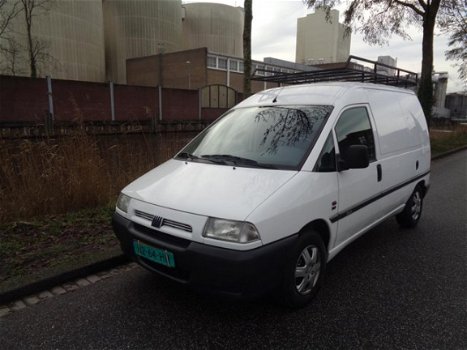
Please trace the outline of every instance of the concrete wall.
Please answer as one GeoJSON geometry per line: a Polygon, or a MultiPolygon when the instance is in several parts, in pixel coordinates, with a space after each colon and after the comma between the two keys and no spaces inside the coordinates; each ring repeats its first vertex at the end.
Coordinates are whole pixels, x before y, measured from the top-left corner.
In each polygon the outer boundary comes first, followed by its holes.
{"type": "Polygon", "coordinates": [[[310,14],[305,17],[297,19],[296,57],[296,63],[305,64],[313,64],[343,62],[347,60],[350,52],[350,45],[351,39],[350,35],[344,36],[345,30],[345,26],[339,23],[339,12],[335,10],[330,11],[330,19],[326,21],[326,16],[325,11],[317,9],[315,13],[310,14]]]}

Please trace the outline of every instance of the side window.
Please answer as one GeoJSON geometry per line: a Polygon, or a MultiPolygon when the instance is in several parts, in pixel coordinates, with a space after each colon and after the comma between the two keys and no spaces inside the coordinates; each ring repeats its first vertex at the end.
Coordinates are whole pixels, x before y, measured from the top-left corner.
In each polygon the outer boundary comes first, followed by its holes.
{"type": "Polygon", "coordinates": [[[335,129],[340,154],[344,157],[349,146],[354,145],[366,145],[368,148],[370,162],[376,160],[375,151],[375,145],[371,126],[367,110],[365,107],[356,107],[345,110],[341,115],[335,129]]]}
{"type": "Polygon", "coordinates": [[[331,133],[330,133],[324,145],[320,155],[314,169],[315,172],[336,172],[335,150],[333,138],[331,133]]]}

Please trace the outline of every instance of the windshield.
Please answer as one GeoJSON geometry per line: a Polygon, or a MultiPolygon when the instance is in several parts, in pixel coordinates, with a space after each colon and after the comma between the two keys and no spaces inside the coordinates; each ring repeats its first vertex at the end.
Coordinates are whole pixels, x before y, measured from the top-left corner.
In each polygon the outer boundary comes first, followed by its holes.
{"type": "Polygon", "coordinates": [[[177,158],[193,161],[213,162],[220,164],[253,167],[260,167],[286,169],[296,169],[310,150],[324,121],[332,110],[332,106],[269,106],[267,107],[252,107],[233,110],[199,135],[177,155],[177,158]]]}

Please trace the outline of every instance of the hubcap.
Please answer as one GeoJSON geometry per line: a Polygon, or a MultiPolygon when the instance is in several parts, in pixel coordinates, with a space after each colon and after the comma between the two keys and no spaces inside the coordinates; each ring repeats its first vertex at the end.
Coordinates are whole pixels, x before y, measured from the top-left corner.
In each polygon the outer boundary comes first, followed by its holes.
{"type": "Polygon", "coordinates": [[[416,191],[413,196],[413,203],[411,208],[412,218],[414,221],[418,219],[421,213],[422,201],[421,197],[420,192],[416,191]]]}
{"type": "Polygon", "coordinates": [[[320,273],[321,260],[319,250],[316,246],[310,245],[303,249],[298,258],[296,263],[295,274],[295,279],[296,289],[300,294],[305,295],[310,293],[317,282],[319,277],[320,273]]]}

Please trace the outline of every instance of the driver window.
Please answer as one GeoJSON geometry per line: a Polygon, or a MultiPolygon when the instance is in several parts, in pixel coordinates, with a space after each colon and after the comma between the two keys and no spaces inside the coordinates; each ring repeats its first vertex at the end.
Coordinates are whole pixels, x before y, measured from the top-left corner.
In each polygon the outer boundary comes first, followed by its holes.
{"type": "Polygon", "coordinates": [[[352,145],[364,145],[368,147],[369,159],[371,162],[376,160],[375,153],[375,147],[373,133],[367,111],[365,107],[356,107],[345,110],[341,115],[335,129],[340,154],[344,159],[348,148],[352,145]]]}
{"type": "Polygon", "coordinates": [[[335,172],[336,170],[335,152],[334,141],[331,133],[330,133],[324,145],[320,155],[314,169],[315,172],[335,172]]]}

